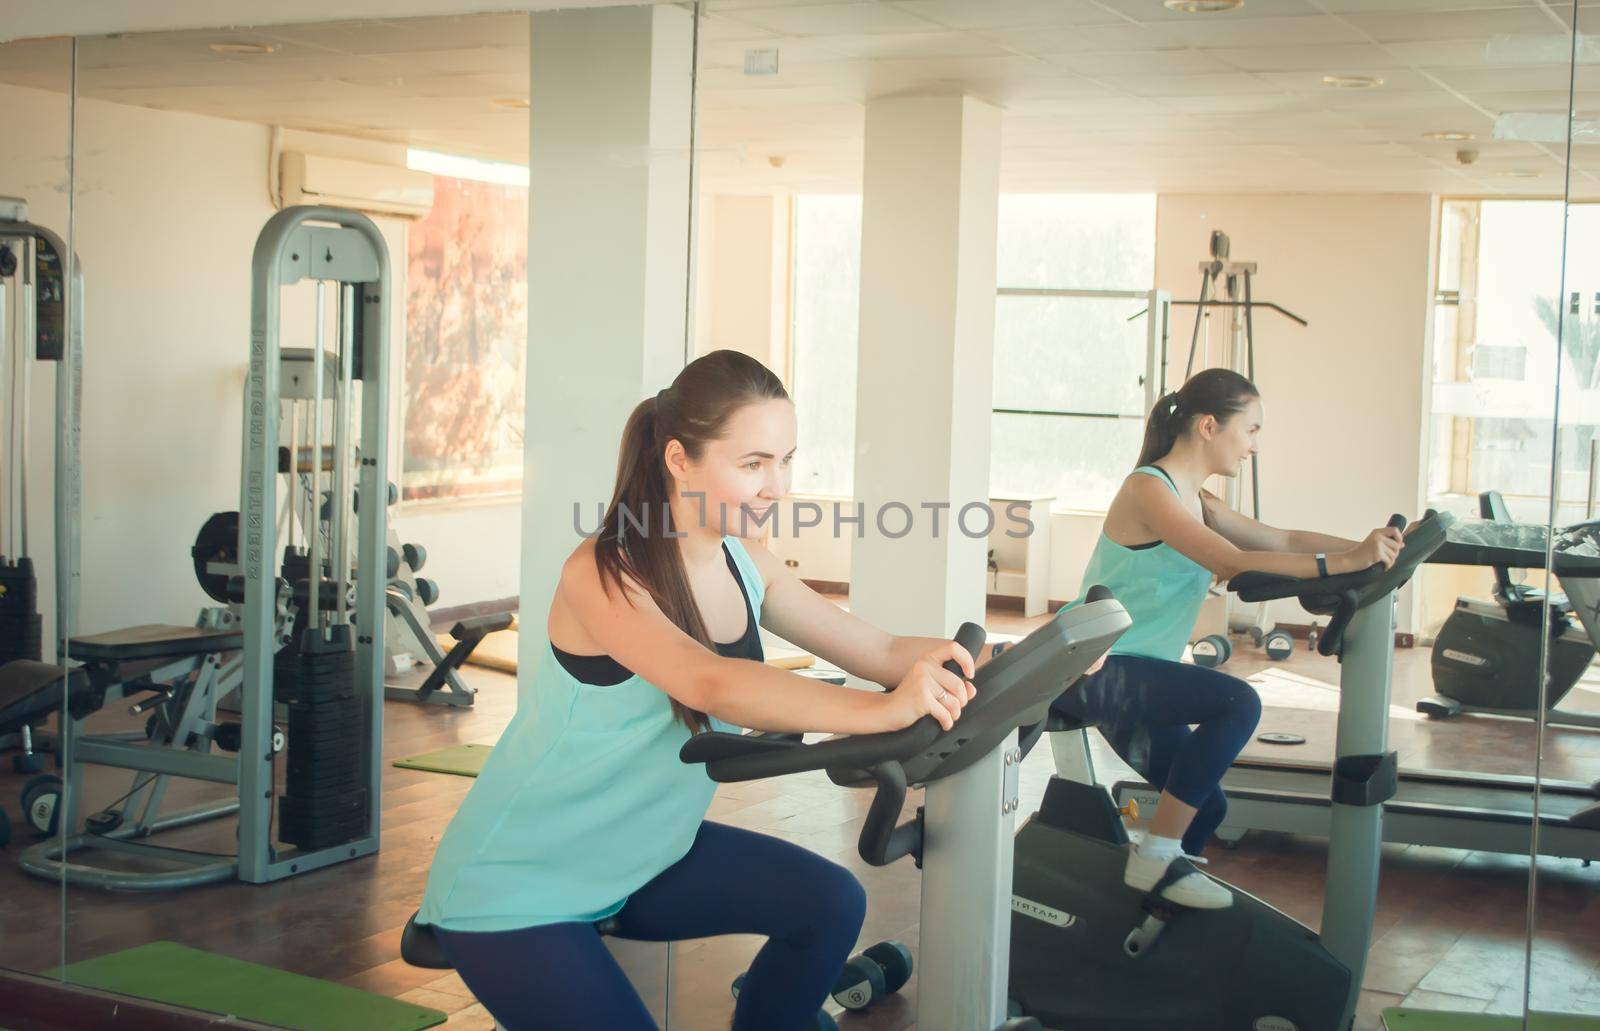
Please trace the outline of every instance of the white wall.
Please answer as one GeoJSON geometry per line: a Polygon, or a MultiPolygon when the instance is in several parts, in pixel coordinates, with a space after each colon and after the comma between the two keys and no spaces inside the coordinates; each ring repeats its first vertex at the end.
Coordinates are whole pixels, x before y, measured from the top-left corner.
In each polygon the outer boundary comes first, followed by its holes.
{"type": "MultiPolygon", "coordinates": [[[[519,591],[518,572],[521,552],[520,526],[522,497],[477,502],[423,503],[402,504],[390,512],[401,541],[415,541],[426,546],[429,557],[421,575],[434,580],[441,588],[436,610],[517,598],[519,591]]],[[[392,438],[392,446],[397,446],[398,436],[392,438]]]]}
{"type": "Polygon", "coordinates": [[[246,369],[250,306],[249,255],[256,232],[271,213],[266,186],[267,131],[259,126],[89,101],[78,102],[77,247],[86,269],[83,416],[83,598],[81,624],[86,633],[146,622],[190,622],[206,600],[195,582],[188,550],[197,529],[212,512],[238,508],[242,393],[246,369]]]}
{"type": "MultiPolygon", "coordinates": [[[[247,362],[251,250],[261,226],[272,212],[267,185],[269,130],[253,124],[85,100],[78,106],[77,249],[86,271],[81,627],[87,633],[145,622],[190,623],[206,600],[193,578],[189,549],[200,524],[213,512],[238,508],[242,392],[247,362]]],[[[441,583],[443,606],[515,596],[518,503],[468,506],[403,506],[390,512],[401,538],[426,544],[431,556],[425,574],[441,583]]],[[[0,164],[0,193],[28,196],[36,219],[65,233],[65,192],[51,194],[48,167],[64,153],[64,131],[43,117],[65,101],[56,95],[0,86],[0,110],[41,121],[36,130],[9,135],[8,161],[0,164]]],[[[33,527],[49,526],[48,454],[35,448],[33,527]]],[[[381,219],[402,297],[406,249],[404,222],[381,219]]],[[[50,383],[35,381],[35,444],[48,441],[50,383]]],[[[285,145],[345,150],[360,144],[288,135],[285,145]]],[[[305,331],[289,322],[308,302],[301,295],[285,306],[285,334],[305,331]]],[[[394,306],[391,347],[403,341],[404,303],[394,306]]]]}
{"type": "MultiPolygon", "coordinates": [[[[1263,393],[1266,414],[1260,456],[1262,515],[1271,524],[1359,538],[1397,512],[1415,516],[1423,508],[1423,454],[1431,349],[1431,305],[1434,199],[1427,195],[1162,195],[1157,206],[1156,285],[1179,298],[1194,298],[1199,286],[1198,263],[1207,257],[1210,231],[1221,228],[1231,236],[1233,259],[1259,262],[1254,299],[1278,303],[1309,321],[1305,328],[1258,309],[1255,321],[1257,383],[1263,393]]],[[[1175,388],[1182,378],[1194,308],[1175,310],[1168,384],[1175,388]]],[[[1220,345],[1227,329],[1221,314],[1212,318],[1212,340],[1220,345]]],[[[1401,596],[1400,627],[1413,627],[1408,599],[1401,596]]],[[[1305,621],[1295,605],[1278,618],[1305,621]]]]}

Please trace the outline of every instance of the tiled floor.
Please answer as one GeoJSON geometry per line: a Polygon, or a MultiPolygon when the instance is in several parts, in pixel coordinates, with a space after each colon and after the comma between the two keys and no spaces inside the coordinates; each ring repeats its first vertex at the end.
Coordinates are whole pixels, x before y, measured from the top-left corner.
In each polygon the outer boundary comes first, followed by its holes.
{"type": "MultiPolygon", "coordinates": [[[[385,768],[382,851],[376,856],[266,886],[220,885],[167,894],[130,896],[75,889],[66,892],[66,959],[71,962],[153,940],[167,939],[412,1000],[449,1012],[453,1029],[493,1026],[455,975],[410,968],[397,958],[400,930],[417,903],[435,844],[470,780],[385,768]]],[[[1386,846],[1375,936],[1357,1027],[1373,1028],[1381,1008],[1400,1003],[1477,1012],[1521,1012],[1529,888],[1528,859],[1449,849],[1386,846]]],[[[820,776],[723,786],[712,806],[711,817],[799,842],[853,868],[868,888],[870,906],[863,942],[896,936],[916,945],[920,874],[908,861],[880,869],[863,866],[854,849],[867,794],[837,789],[820,776]]],[[[1545,859],[1539,865],[1533,993],[1537,1007],[1600,1014],[1600,873],[1572,861],[1545,859]]],[[[1429,691],[1425,650],[1398,654],[1392,736],[1404,763],[1531,774],[1534,742],[1530,724],[1478,719],[1435,725],[1410,718],[1410,702],[1429,691]]],[[[732,1004],[728,986],[760,944],[752,937],[684,942],[673,949],[670,976],[661,945],[614,944],[644,997],[659,1011],[670,978],[673,1028],[726,1028],[732,1004]]],[[[1319,920],[1325,852],[1321,841],[1253,833],[1232,849],[1213,849],[1211,870],[1313,925],[1319,920]]],[[[492,742],[514,708],[514,682],[506,675],[473,668],[467,675],[480,688],[479,705],[468,712],[389,703],[384,751],[392,760],[460,742],[492,742]]],[[[58,957],[62,890],[24,876],[13,862],[0,865],[0,966],[48,970],[58,957]]],[[[1274,706],[1274,698],[1314,702],[1338,676],[1333,662],[1300,650],[1285,664],[1273,664],[1243,643],[1228,668],[1244,677],[1270,665],[1312,682],[1276,677],[1265,689],[1264,730],[1288,726],[1307,734],[1306,755],[1327,748],[1332,716],[1325,706],[1305,712],[1274,706]]],[[[1600,776],[1600,733],[1565,730],[1547,739],[1546,773],[1588,779],[1600,776]]],[[[843,1028],[888,1031],[914,1026],[916,979],[900,995],[865,1015],[842,1015],[843,1028]]],[[[1022,787],[1025,812],[1037,803],[1052,768],[1048,750],[1040,748],[1024,764],[1022,787]]],[[[174,835],[189,846],[220,849],[232,844],[233,828],[227,822],[174,835]]],[[[108,802],[126,789],[127,775],[102,770],[89,784],[91,805],[108,802]]],[[[16,795],[24,779],[0,774],[0,798],[17,823],[16,795]]],[[[1031,622],[993,612],[990,631],[1023,633],[1031,622]]],[[[1096,763],[1104,780],[1117,776],[1120,764],[1096,742],[1096,763]]],[[[178,805],[202,795],[198,788],[173,794],[178,805]]]]}

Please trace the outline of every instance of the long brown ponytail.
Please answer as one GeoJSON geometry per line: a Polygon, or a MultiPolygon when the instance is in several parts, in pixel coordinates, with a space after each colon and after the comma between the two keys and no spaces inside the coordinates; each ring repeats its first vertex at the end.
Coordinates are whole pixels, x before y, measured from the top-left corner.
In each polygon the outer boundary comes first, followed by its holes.
{"type": "Polygon", "coordinates": [[[1224,368],[1209,368],[1195,374],[1177,391],[1163,395],[1156,403],[1148,416],[1145,435],[1137,466],[1147,466],[1165,456],[1196,418],[1211,414],[1220,423],[1244,409],[1250,401],[1260,396],[1256,387],[1244,376],[1224,368]]]}
{"type": "MultiPolygon", "coordinates": [[[[614,588],[626,596],[625,581],[630,578],[643,586],[670,621],[709,649],[715,649],[689,585],[671,519],[672,480],[665,467],[664,450],[669,440],[677,439],[691,459],[700,459],[708,442],[722,437],[732,416],[746,404],[789,398],[779,378],[757,360],[737,351],[718,349],[688,364],[668,388],[636,405],[623,431],[614,491],[595,542],[595,557],[602,584],[608,593],[614,588]]],[[[706,714],[672,700],[673,714],[694,732],[708,727],[706,714]]]]}

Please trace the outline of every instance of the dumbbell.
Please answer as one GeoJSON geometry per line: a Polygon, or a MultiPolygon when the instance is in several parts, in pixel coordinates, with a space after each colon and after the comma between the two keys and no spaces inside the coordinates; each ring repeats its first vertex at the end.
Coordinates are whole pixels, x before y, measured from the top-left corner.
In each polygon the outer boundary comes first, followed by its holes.
{"type": "Polygon", "coordinates": [[[1213,668],[1227,662],[1232,653],[1231,644],[1225,635],[1214,634],[1205,636],[1192,645],[1192,655],[1195,664],[1207,668],[1213,668]]]}
{"type": "Polygon", "coordinates": [[[439,599],[439,588],[435,582],[427,578],[417,577],[416,582],[417,597],[425,607],[433,604],[439,599]]]}
{"type": "MultiPolygon", "coordinates": [[[[230,753],[237,753],[242,745],[242,725],[235,721],[224,721],[216,726],[212,738],[219,748],[230,753]]],[[[274,726],[271,741],[271,754],[277,754],[284,751],[286,744],[285,734],[282,728],[274,726]]]]}
{"type": "Polygon", "coordinates": [[[57,831],[62,791],[62,779],[52,774],[40,774],[27,782],[22,793],[22,804],[26,820],[35,833],[42,837],[53,835],[57,831]]]}
{"type": "Polygon", "coordinates": [[[892,940],[876,944],[849,960],[830,994],[838,1004],[852,1011],[864,1009],[888,995],[896,992],[907,983],[913,968],[912,954],[904,943],[892,940]]]}
{"type": "MultiPolygon", "coordinates": [[[[400,494],[399,489],[393,481],[389,481],[387,485],[387,506],[393,506],[399,500],[400,494]]],[[[359,488],[355,488],[353,492],[353,498],[352,505],[353,511],[359,513],[360,497],[360,493],[359,488]]]]}
{"type": "Polygon", "coordinates": [[[1276,661],[1285,661],[1292,655],[1294,648],[1293,637],[1286,631],[1278,629],[1266,635],[1264,642],[1268,657],[1276,661]]]}
{"type": "Polygon", "coordinates": [[[427,561],[427,552],[425,546],[414,543],[405,543],[402,548],[402,555],[406,563],[414,573],[420,572],[427,561]]]}
{"type": "MultiPolygon", "coordinates": [[[[910,950],[903,942],[892,940],[878,943],[850,959],[830,991],[832,999],[847,1010],[860,1011],[903,987],[908,981],[913,969],[913,959],[910,950]]],[[[733,983],[736,997],[743,980],[743,974],[733,983]]]]}

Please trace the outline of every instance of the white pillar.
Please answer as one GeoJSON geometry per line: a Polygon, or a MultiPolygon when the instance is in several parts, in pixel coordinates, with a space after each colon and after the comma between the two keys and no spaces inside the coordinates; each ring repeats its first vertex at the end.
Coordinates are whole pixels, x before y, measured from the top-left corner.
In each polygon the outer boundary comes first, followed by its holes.
{"type": "Polygon", "coordinates": [[[998,109],[966,96],[891,97],[869,102],[866,114],[854,496],[866,513],[861,537],[851,545],[851,610],[889,632],[935,636],[953,634],[961,620],[983,621],[985,610],[986,503],[989,493],[1000,115],[998,109]],[[894,539],[907,520],[895,503],[908,507],[915,520],[910,534],[894,539]],[[954,525],[963,506],[970,504],[968,535],[954,525]],[[939,515],[938,537],[932,532],[936,505],[948,505],[939,515]]]}
{"type": "Polygon", "coordinates": [[[530,677],[544,646],[547,613],[562,563],[581,539],[573,521],[578,504],[584,529],[594,530],[597,506],[610,499],[622,427],[634,405],[668,384],[685,363],[690,173],[689,152],[692,84],[692,16],[675,6],[636,6],[536,13],[531,16],[530,85],[529,345],[527,350],[519,662],[530,677]]]}

